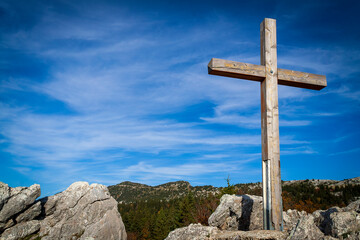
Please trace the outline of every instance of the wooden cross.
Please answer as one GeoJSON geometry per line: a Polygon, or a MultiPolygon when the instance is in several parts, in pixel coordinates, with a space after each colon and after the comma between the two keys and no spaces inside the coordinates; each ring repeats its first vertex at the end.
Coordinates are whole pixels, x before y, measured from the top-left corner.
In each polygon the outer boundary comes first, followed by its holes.
{"type": "Polygon", "coordinates": [[[283,230],[282,221],[282,190],[281,185],[280,162],[278,103],[278,84],[316,90],[320,90],[327,85],[325,76],[314,74],[282,69],[277,68],[276,19],[265,18],[260,26],[261,44],[261,65],[257,65],[212,58],[208,66],[208,74],[257,81],[261,83],[261,125],[262,147],[262,167],[263,191],[264,229],[269,230],[283,230]]]}

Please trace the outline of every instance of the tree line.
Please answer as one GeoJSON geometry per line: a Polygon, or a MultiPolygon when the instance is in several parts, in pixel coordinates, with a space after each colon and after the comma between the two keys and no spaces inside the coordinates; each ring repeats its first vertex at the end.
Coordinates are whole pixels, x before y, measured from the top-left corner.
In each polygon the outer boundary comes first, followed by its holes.
{"type": "MultiPolygon", "coordinates": [[[[235,194],[239,195],[246,194],[262,196],[262,191],[261,184],[243,184],[231,185],[229,179],[227,181],[227,187],[221,188],[219,194],[209,194],[206,196],[196,197],[192,191],[176,199],[168,200],[149,199],[130,203],[119,203],[118,208],[126,228],[129,240],[139,239],[144,240],[152,239],[156,240],[166,238],[169,232],[177,228],[187,226],[191,223],[200,223],[203,225],[208,225],[208,219],[215,210],[218,205],[223,194],[235,194]]],[[[303,210],[310,213],[319,209],[326,209],[335,206],[343,207],[360,197],[360,185],[331,186],[323,185],[315,186],[308,181],[283,186],[283,204],[284,210],[292,209],[303,210]]]]}
{"type": "Polygon", "coordinates": [[[216,196],[196,197],[190,192],[185,196],[167,201],[152,200],[142,201],[127,204],[123,203],[118,203],[118,208],[126,228],[128,240],[139,239],[145,240],[150,239],[158,240],[166,238],[169,232],[177,228],[187,226],[192,223],[200,223],[206,226],[208,218],[218,205],[219,200],[216,196]]]}

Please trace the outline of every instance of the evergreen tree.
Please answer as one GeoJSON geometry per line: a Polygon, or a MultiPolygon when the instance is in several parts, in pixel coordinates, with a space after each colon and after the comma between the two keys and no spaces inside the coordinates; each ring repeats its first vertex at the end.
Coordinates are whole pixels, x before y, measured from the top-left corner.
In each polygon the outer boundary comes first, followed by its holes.
{"type": "Polygon", "coordinates": [[[170,232],[170,228],[168,218],[165,213],[165,212],[162,207],[159,212],[157,214],[156,220],[154,228],[152,235],[152,239],[156,240],[160,240],[165,239],[169,232],[170,232]]]}
{"type": "Polygon", "coordinates": [[[189,192],[185,197],[184,196],[180,202],[179,201],[177,217],[178,227],[186,226],[190,224],[195,222],[195,216],[194,218],[195,212],[195,201],[194,196],[192,192],[189,192]]]}
{"type": "Polygon", "coordinates": [[[227,182],[227,187],[222,188],[220,192],[220,196],[219,197],[223,196],[225,194],[229,194],[231,195],[236,194],[235,186],[234,185],[230,183],[230,177],[228,176],[226,180],[227,182]]]}

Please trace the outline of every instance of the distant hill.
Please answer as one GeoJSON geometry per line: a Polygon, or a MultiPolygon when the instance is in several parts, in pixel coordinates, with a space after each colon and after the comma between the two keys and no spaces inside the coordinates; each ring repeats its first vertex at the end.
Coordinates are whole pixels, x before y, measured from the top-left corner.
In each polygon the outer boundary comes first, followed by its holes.
{"type": "Polygon", "coordinates": [[[209,185],[203,186],[191,186],[189,182],[185,181],[181,181],[171,182],[163,184],[156,186],[151,186],[143,184],[127,181],[119,184],[108,187],[111,195],[120,203],[128,203],[138,201],[154,200],[167,201],[173,199],[179,198],[186,195],[189,191],[193,192],[195,196],[206,196],[211,194],[213,195],[219,193],[219,188],[214,187],[209,185]]]}
{"type": "MultiPolygon", "coordinates": [[[[215,187],[210,185],[202,186],[191,186],[189,182],[183,181],[170,182],[156,186],[151,186],[143,184],[127,181],[116,185],[110,186],[108,188],[112,196],[120,203],[128,203],[140,201],[154,200],[165,201],[180,198],[188,194],[189,190],[193,193],[195,197],[205,197],[211,195],[215,195],[220,193],[222,187],[215,187]]],[[[335,180],[301,180],[283,181],[283,189],[286,190],[293,189],[297,186],[310,186],[314,189],[321,187],[325,187],[330,189],[332,195],[339,195],[342,190],[345,186],[360,186],[360,177],[349,179],[339,181],[335,180]]],[[[237,194],[241,194],[262,195],[262,183],[258,182],[257,183],[235,184],[234,187],[237,194]]]]}
{"type": "Polygon", "coordinates": [[[316,179],[308,180],[298,180],[286,181],[285,180],[284,185],[288,185],[295,184],[303,183],[307,182],[313,184],[314,186],[325,185],[329,186],[330,187],[337,187],[335,186],[341,187],[347,185],[360,185],[360,177],[356,177],[356,178],[347,179],[339,181],[335,180],[314,180],[316,179]]]}

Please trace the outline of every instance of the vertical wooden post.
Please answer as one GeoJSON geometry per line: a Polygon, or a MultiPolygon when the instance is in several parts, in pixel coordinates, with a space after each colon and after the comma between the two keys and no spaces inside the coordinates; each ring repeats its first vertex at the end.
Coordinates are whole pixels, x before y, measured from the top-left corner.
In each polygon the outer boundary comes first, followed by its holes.
{"type": "Polygon", "coordinates": [[[265,19],[261,24],[261,66],[252,64],[231,61],[213,58],[209,63],[208,68],[209,74],[228,77],[238,78],[261,82],[261,123],[262,145],[263,191],[264,225],[264,229],[271,230],[283,230],[282,217],[282,193],[280,167],[279,121],[278,104],[278,84],[317,90],[319,90],[327,86],[326,77],[322,75],[300,72],[282,69],[277,70],[277,52],[276,29],[276,20],[272,19],[265,19]]]}
{"type": "Polygon", "coordinates": [[[265,79],[261,83],[261,118],[262,140],[263,184],[264,229],[271,230],[282,230],[282,193],[281,186],[280,163],[279,130],[278,94],[278,82],[277,59],[276,26],[276,20],[266,18],[261,24],[261,65],[265,65],[265,79]]]}

